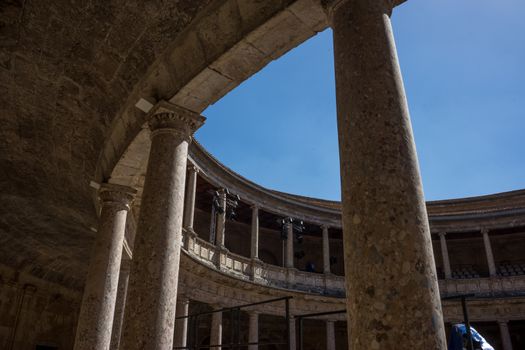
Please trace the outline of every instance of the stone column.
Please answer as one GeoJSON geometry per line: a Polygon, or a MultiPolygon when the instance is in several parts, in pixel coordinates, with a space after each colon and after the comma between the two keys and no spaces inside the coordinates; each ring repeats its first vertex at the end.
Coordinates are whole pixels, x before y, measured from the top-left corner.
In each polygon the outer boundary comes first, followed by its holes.
{"type": "Polygon", "coordinates": [[[123,331],[122,348],[128,350],[148,349],[163,350],[171,350],[173,345],[174,327],[182,231],[182,221],[188,146],[195,130],[203,124],[204,118],[197,114],[162,101],[157,105],[149,122],[151,133],[151,146],[136,234],[123,331]]]}
{"type": "Polygon", "coordinates": [[[111,342],[110,349],[114,350],[118,350],[120,347],[121,334],[125,311],[125,305],[126,301],[129,277],[131,261],[127,258],[122,258],[118,283],[118,287],[115,310],[111,338],[111,342]]]}
{"type": "Polygon", "coordinates": [[[189,232],[194,233],[194,229],[193,226],[194,222],[195,204],[196,193],[197,179],[198,169],[193,165],[189,167],[188,174],[189,174],[186,186],[186,197],[184,215],[184,222],[183,227],[189,232]]]}
{"type": "MultiPolygon", "coordinates": [[[[181,319],[175,320],[175,328],[174,343],[174,347],[186,347],[187,343],[188,318],[181,319]]],[[[177,297],[176,317],[188,316],[189,306],[189,299],[183,295],[179,294],[177,297]]]]}
{"type": "Polygon", "coordinates": [[[347,305],[349,324],[349,347],[356,349],[398,349],[400,344],[409,349],[446,349],[446,345],[441,306],[429,227],[418,163],[409,114],[390,19],[393,0],[324,0],[333,30],[342,199],[342,219],[343,223],[347,305]]]}
{"type": "Polygon", "coordinates": [[[441,251],[442,255],[443,265],[445,277],[447,279],[451,279],[452,277],[451,269],[448,251],[446,240],[446,233],[444,232],[439,232],[441,251]]]}
{"type": "Polygon", "coordinates": [[[335,323],[336,322],[328,320],[330,321],[326,321],[326,336],[327,340],[326,349],[329,350],[336,350],[335,335],[335,323]]]}
{"type": "MultiPolygon", "coordinates": [[[[249,312],[249,327],[248,342],[251,343],[258,343],[259,339],[258,335],[259,331],[259,327],[258,322],[259,315],[258,312],[252,311],[253,312],[249,312]]],[[[258,345],[249,345],[247,350],[258,350],[258,345]]]]}
{"type": "Polygon", "coordinates": [[[255,204],[252,208],[251,232],[251,259],[253,260],[257,260],[259,259],[258,255],[259,245],[259,209],[255,204]]]}
{"type": "Polygon", "coordinates": [[[489,273],[491,277],[493,277],[497,275],[495,263],[489,235],[489,233],[488,229],[482,229],[481,231],[483,236],[484,246],[485,248],[487,261],[489,269],[489,273]]]}
{"type": "Polygon", "coordinates": [[[329,227],[325,225],[323,226],[322,227],[322,232],[323,254],[323,272],[326,274],[330,273],[330,256],[329,227]]]}
{"type": "MultiPolygon", "coordinates": [[[[222,312],[217,312],[212,314],[210,340],[210,345],[218,345],[222,344],[222,312]]],[[[217,347],[213,347],[213,349],[220,349],[223,347],[219,346],[217,347]]],[[[216,307],[216,309],[220,309],[220,307],[216,307]]]]}
{"type": "Polygon", "coordinates": [[[289,321],[290,327],[290,349],[288,350],[295,350],[297,349],[296,340],[296,321],[294,317],[292,316],[291,316],[289,321]]]}
{"type": "Polygon", "coordinates": [[[227,194],[225,189],[221,189],[219,192],[219,200],[223,213],[218,213],[217,217],[216,236],[216,244],[219,248],[224,249],[225,247],[225,235],[226,213],[226,198],[227,194]]]}
{"type": "Polygon", "coordinates": [[[209,242],[214,245],[216,244],[216,228],[217,218],[215,206],[212,204],[211,208],[210,223],[209,242]]]}
{"type": "Polygon", "coordinates": [[[507,321],[501,320],[498,321],[501,337],[503,350],[513,350],[512,342],[509,330],[507,321]]]}
{"type": "Polygon", "coordinates": [[[293,233],[293,223],[289,222],[288,222],[286,227],[287,231],[286,250],[286,267],[289,268],[293,268],[294,266],[294,253],[293,242],[294,238],[293,233]]]}
{"type": "Polygon", "coordinates": [[[91,255],[78,322],[74,350],[94,349],[107,350],[110,346],[115,307],[117,296],[118,284],[127,215],[136,190],[128,187],[110,184],[103,184],[98,193],[101,201],[101,211],[97,233],[91,255]]]}

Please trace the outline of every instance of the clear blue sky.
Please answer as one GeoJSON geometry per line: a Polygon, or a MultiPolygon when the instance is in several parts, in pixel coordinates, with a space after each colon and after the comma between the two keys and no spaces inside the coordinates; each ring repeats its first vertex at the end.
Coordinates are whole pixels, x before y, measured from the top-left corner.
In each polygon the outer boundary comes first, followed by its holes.
{"type": "MultiPolygon", "coordinates": [[[[521,0],[410,0],[395,10],[392,20],[414,128],[426,199],[431,200],[480,195],[525,188],[525,21],[523,17],[525,2],[521,0]]],[[[292,193],[328,199],[340,200],[340,187],[331,30],[326,30],[269,65],[204,112],[208,119],[206,125],[198,131],[197,138],[212,154],[235,171],[265,187],[292,193]]]]}

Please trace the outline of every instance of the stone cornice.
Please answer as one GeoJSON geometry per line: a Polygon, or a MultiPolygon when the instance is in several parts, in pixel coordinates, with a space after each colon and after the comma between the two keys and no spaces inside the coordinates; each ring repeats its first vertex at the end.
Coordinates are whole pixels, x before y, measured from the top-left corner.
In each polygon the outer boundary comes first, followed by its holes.
{"type": "Polygon", "coordinates": [[[274,213],[284,217],[288,216],[312,223],[321,225],[326,222],[335,227],[341,227],[340,216],[339,210],[322,207],[292,200],[286,196],[282,196],[277,192],[267,189],[252,182],[236,173],[221,163],[210,154],[198,143],[194,142],[190,148],[189,153],[191,161],[200,169],[200,175],[215,186],[228,188],[231,192],[239,195],[241,199],[266,211],[274,213]]]}
{"type": "MultiPolygon", "coordinates": [[[[220,162],[209,153],[196,141],[190,148],[190,158],[201,171],[200,175],[215,186],[224,187],[241,196],[242,199],[267,211],[276,213],[282,216],[291,216],[312,223],[320,225],[326,224],[336,228],[341,228],[340,216],[341,204],[335,201],[329,201],[284,193],[268,189],[256,184],[236,173],[220,162]]],[[[525,225],[525,190],[516,191],[476,197],[427,202],[427,209],[433,233],[441,230],[462,232],[476,229],[481,226],[485,226],[491,229],[525,225]]]]}

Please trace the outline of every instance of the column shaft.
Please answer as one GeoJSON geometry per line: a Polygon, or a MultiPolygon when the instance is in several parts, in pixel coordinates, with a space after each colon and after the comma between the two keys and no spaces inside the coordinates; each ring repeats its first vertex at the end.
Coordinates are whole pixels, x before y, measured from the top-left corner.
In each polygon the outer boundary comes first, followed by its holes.
{"type": "MultiPolygon", "coordinates": [[[[210,345],[221,345],[222,343],[222,312],[217,312],[212,314],[211,326],[210,341],[210,345]]],[[[220,346],[219,347],[215,347],[212,349],[221,349],[222,347],[220,346]]]]}
{"type": "Polygon", "coordinates": [[[343,221],[347,306],[349,325],[349,347],[356,349],[398,349],[400,344],[409,349],[446,349],[445,334],[428,221],[410,119],[390,21],[392,1],[344,0],[335,2],[335,6],[329,9],[333,29],[335,57],[337,108],[343,209],[342,214],[343,221]]]}
{"type": "Polygon", "coordinates": [[[482,232],[484,244],[489,271],[489,275],[492,277],[497,275],[497,273],[492,249],[488,230],[484,229],[483,228],[482,232]]]}
{"type": "Polygon", "coordinates": [[[189,232],[194,232],[193,223],[194,225],[195,201],[196,196],[197,176],[197,168],[193,166],[189,166],[189,174],[186,186],[186,199],[184,211],[184,221],[183,225],[189,232]]]}
{"type": "Polygon", "coordinates": [[[127,214],[135,191],[127,187],[108,184],[103,184],[99,193],[102,207],[95,242],[92,251],[77,327],[74,350],[81,350],[96,349],[105,350],[110,348],[111,336],[117,293],[127,214]]]}
{"type": "MultiPolygon", "coordinates": [[[[258,339],[259,339],[258,335],[259,331],[258,321],[259,317],[258,313],[254,312],[250,312],[249,315],[249,327],[248,342],[251,343],[258,343],[258,339]]],[[[247,350],[258,350],[258,345],[249,345],[247,350]]]]}
{"type": "Polygon", "coordinates": [[[111,341],[110,349],[114,350],[118,350],[120,348],[121,334],[125,311],[125,306],[129,279],[130,267],[131,261],[127,258],[123,258],[121,265],[118,283],[118,287],[114,318],[112,330],[111,341]]]}
{"type": "Polygon", "coordinates": [[[442,255],[443,265],[445,277],[447,279],[451,279],[452,277],[451,269],[448,251],[446,239],[445,235],[447,234],[443,232],[439,232],[441,251],[442,255]]]}
{"type": "Polygon", "coordinates": [[[289,350],[295,350],[297,349],[296,336],[296,321],[294,317],[292,316],[290,316],[289,323],[289,327],[290,331],[289,340],[290,345],[289,350]]]}
{"type": "Polygon", "coordinates": [[[138,221],[123,332],[122,348],[128,350],[150,349],[161,350],[171,350],[173,345],[174,325],[181,243],[184,194],[188,148],[192,133],[204,122],[204,118],[181,108],[162,102],[157,112],[149,122],[151,132],[151,146],[141,205],[140,216],[138,221]]]}
{"type": "Polygon", "coordinates": [[[221,248],[225,248],[225,236],[226,214],[226,198],[227,194],[225,189],[221,189],[219,192],[219,199],[220,205],[222,209],[222,213],[218,213],[217,217],[216,236],[216,245],[221,248]]]}
{"type": "Polygon", "coordinates": [[[251,258],[254,259],[258,259],[259,241],[259,210],[257,206],[253,206],[252,209],[251,233],[251,258]]]}
{"type": "Polygon", "coordinates": [[[507,321],[498,321],[501,337],[503,350],[513,350],[513,347],[507,321]]]}
{"type": "Polygon", "coordinates": [[[294,250],[293,246],[294,242],[293,243],[294,238],[293,231],[293,225],[290,221],[290,223],[287,223],[287,228],[286,226],[287,231],[286,250],[286,267],[289,268],[293,268],[294,266],[294,250]]]}
{"type": "Polygon", "coordinates": [[[330,273],[330,250],[329,233],[329,229],[327,226],[323,226],[322,228],[322,232],[323,254],[323,271],[325,274],[330,273]]]}
{"type": "Polygon", "coordinates": [[[210,227],[209,238],[209,242],[215,245],[216,243],[216,233],[217,215],[216,210],[214,205],[212,204],[211,210],[210,221],[210,227]]]}
{"type": "Polygon", "coordinates": [[[327,340],[326,349],[329,350],[334,350],[336,349],[335,336],[335,325],[334,321],[326,321],[326,336],[327,340]]]}
{"type": "MultiPolygon", "coordinates": [[[[188,322],[188,318],[181,319],[175,320],[175,328],[174,343],[174,347],[186,347],[187,343],[188,322]]],[[[189,311],[189,299],[185,296],[178,294],[177,300],[176,317],[187,316],[189,311]]]]}

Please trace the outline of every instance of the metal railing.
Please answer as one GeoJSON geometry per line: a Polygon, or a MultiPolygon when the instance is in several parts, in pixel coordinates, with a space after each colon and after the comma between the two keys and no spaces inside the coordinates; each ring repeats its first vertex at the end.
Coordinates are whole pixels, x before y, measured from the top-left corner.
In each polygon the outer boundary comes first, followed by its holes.
{"type": "Polygon", "coordinates": [[[176,317],[176,320],[187,319],[190,326],[190,331],[188,335],[188,341],[186,347],[175,347],[172,349],[189,349],[193,350],[202,349],[215,349],[215,348],[239,350],[243,347],[251,345],[257,345],[260,347],[275,345],[286,345],[286,349],[290,349],[290,300],[294,297],[289,296],[253,303],[230,307],[183,316],[176,317]],[[241,342],[241,324],[240,319],[241,309],[264,304],[275,303],[278,302],[284,302],[285,312],[285,321],[286,323],[284,335],[286,337],[284,341],[272,342],[241,342]],[[199,335],[198,330],[199,318],[207,315],[211,315],[215,313],[229,313],[230,321],[230,335],[228,343],[201,345],[198,344],[199,335]]]}
{"type": "Polygon", "coordinates": [[[303,321],[307,318],[313,318],[317,317],[334,315],[346,313],[346,309],[341,310],[325,312],[313,313],[308,314],[296,315],[295,317],[297,328],[298,338],[297,347],[298,345],[298,350],[303,350],[304,348],[303,342],[304,328],[303,321]]]}

